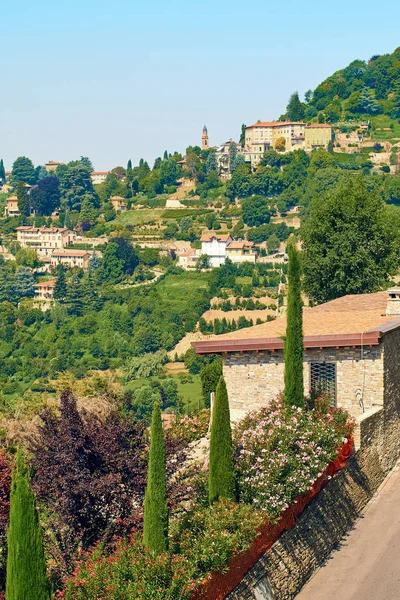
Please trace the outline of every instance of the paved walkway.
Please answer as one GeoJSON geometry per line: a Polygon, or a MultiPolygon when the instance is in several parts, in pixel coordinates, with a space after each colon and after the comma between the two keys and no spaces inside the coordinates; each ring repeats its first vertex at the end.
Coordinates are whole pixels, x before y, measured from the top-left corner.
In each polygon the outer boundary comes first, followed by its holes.
{"type": "Polygon", "coordinates": [[[388,477],[378,493],[367,506],[354,528],[327,562],[308,583],[295,600],[400,600],[400,462],[397,467],[388,477]]]}

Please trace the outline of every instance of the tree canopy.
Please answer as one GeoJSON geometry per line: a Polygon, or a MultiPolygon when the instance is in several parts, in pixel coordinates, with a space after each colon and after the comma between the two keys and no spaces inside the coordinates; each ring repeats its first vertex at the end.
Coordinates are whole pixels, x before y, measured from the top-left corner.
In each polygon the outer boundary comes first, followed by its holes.
{"type": "Polygon", "coordinates": [[[369,191],[362,179],[350,177],[341,182],[335,189],[324,197],[317,197],[311,204],[309,216],[302,229],[303,246],[304,282],[306,291],[314,302],[321,303],[348,294],[375,292],[387,283],[390,275],[395,273],[398,267],[399,247],[398,227],[389,212],[383,201],[375,191],[369,191]]]}

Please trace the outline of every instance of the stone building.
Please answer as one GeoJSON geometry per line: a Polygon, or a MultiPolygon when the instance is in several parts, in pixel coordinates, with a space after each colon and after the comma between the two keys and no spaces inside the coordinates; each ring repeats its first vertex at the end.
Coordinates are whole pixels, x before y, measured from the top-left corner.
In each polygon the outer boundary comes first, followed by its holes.
{"type": "MultiPolygon", "coordinates": [[[[334,405],[347,409],[355,418],[370,410],[381,407],[398,377],[400,358],[392,349],[400,346],[400,287],[388,291],[371,294],[345,296],[313,308],[305,308],[303,314],[304,352],[304,390],[324,390],[330,392],[334,405]]],[[[283,315],[274,321],[192,343],[198,354],[220,353],[223,357],[223,372],[227,385],[232,419],[239,419],[250,410],[260,408],[284,390],[284,373],[283,338],[286,328],[286,319],[283,315]]]]}

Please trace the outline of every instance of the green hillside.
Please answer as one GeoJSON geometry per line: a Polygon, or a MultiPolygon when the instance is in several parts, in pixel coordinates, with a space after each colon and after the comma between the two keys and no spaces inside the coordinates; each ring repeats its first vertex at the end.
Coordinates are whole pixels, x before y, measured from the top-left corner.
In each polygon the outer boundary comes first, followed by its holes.
{"type": "Polygon", "coordinates": [[[392,54],[376,55],[367,60],[354,60],[346,67],[334,73],[319,84],[314,91],[305,92],[305,102],[299,103],[295,93],[291,98],[284,117],[291,119],[295,116],[310,121],[333,123],[362,119],[369,120],[381,115],[387,117],[378,122],[377,126],[390,127],[392,120],[396,120],[396,126],[400,117],[400,46],[392,54]]]}

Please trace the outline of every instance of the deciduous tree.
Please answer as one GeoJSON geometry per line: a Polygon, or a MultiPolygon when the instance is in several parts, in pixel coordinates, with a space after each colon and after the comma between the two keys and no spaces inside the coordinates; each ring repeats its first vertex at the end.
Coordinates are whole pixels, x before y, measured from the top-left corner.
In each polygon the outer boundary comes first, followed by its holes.
{"type": "Polygon", "coordinates": [[[315,198],[311,205],[310,214],[302,229],[304,278],[305,290],[314,302],[325,302],[346,294],[356,294],[374,292],[382,288],[398,268],[398,246],[399,242],[398,225],[390,216],[387,208],[375,190],[369,192],[361,178],[350,177],[340,182],[335,190],[322,197],[315,198]]]}

